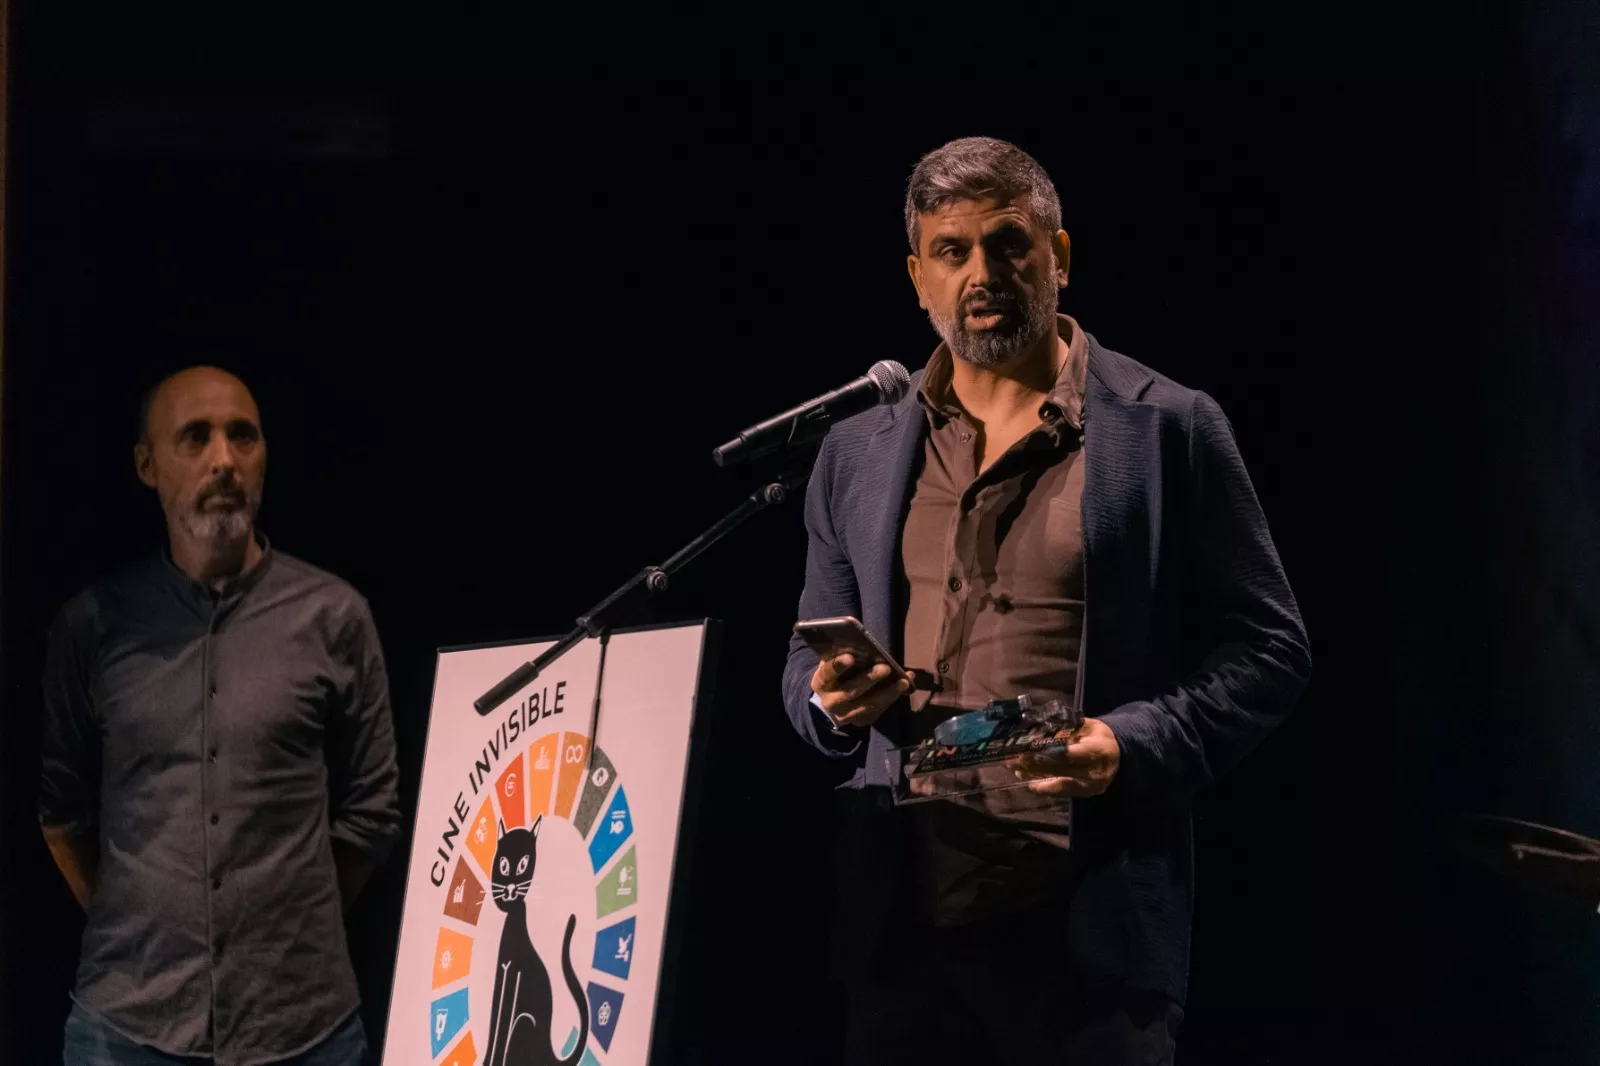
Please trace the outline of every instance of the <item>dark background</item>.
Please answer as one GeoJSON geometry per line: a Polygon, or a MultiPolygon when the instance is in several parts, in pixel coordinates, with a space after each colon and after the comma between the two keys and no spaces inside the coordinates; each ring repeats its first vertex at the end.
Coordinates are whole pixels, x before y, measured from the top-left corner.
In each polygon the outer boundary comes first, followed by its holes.
{"type": "MultiPolygon", "coordinates": [[[[894,357],[915,368],[935,344],[903,271],[902,186],[917,156],[954,137],[983,132],[1021,143],[1057,180],[1076,259],[1063,307],[1104,343],[1216,397],[1231,417],[1311,632],[1317,676],[1294,719],[1197,806],[1198,913],[1183,1063],[1573,1062],[1600,1044],[1595,917],[1483,872],[1444,847],[1443,815],[1492,809],[1600,836],[1596,520],[1600,467],[1591,313],[1596,257],[1594,21],[1575,6],[1454,8],[1451,18],[1289,32],[1250,25],[1092,34],[1040,21],[776,29],[751,20],[552,21],[529,18],[74,18],[30,4],[14,15],[5,376],[3,1010],[14,1062],[55,1062],[81,920],[32,823],[42,629],[59,603],[112,566],[159,546],[161,519],[130,468],[137,394],[166,371],[201,361],[234,369],[258,395],[272,452],[263,525],[278,546],[346,577],[371,599],[389,656],[408,817],[417,781],[436,646],[552,634],[636,569],[670,553],[755,485],[756,471],[718,472],[707,453],[737,428],[894,357]]],[[[715,616],[729,621],[687,899],[674,1062],[824,1063],[837,1053],[843,1000],[823,976],[826,769],[789,732],[777,688],[805,547],[792,505],[750,524],[634,620],[715,616]]],[[[381,1042],[403,886],[398,858],[371,885],[350,932],[374,1044],[381,1042]]]]}

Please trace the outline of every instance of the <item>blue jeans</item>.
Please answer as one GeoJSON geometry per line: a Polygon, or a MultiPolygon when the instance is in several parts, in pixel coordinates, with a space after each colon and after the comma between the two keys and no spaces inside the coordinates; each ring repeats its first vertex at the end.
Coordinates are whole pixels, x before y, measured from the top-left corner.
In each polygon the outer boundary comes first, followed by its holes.
{"type": "MultiPolygon", "coordinates": [[[[64,1066],[206,1066],[212,1059],[171,1055],[131,1040],[75,1004],[65,1025],[64,1066]]],[[[368,1051],[364,1029],[359,1014],[354,1014],[321,1043],[308,1051],[273,1064],[273,1066],[366,1066],[368,1051]]]]}

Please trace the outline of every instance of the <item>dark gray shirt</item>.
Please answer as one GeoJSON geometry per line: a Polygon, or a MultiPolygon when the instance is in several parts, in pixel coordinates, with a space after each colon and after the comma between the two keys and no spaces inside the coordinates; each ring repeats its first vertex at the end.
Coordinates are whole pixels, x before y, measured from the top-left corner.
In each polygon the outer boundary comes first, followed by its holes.
{"type": "Polygon", "coordinates": [[[154,558],[78,595],[62,609],[51,630],[46,668],[40,812],[44,825],[92,828],[101,842],[97,886],[90,904],[74,998],[125,1035],[171,1054],[212,1055],[220,1065],[243,1066],[286,1058],[318,1043],[356,1010],[359,998],[348,953],[332,849],[334,839],[381,860],[399,835],[396,763],[384,660],[367,603],[343,581],[269,548],[256,566],[219,593],[188,578],[165,557],[154,558]]]}

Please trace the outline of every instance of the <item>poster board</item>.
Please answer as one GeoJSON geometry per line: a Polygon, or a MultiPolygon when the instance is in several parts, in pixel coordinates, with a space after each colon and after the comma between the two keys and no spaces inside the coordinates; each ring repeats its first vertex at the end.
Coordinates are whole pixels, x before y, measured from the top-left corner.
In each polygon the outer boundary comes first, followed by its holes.
{"type": "Polygon", "coordinates": [[[385,1066],[504,1066],[556,1060],[570,1066],[643,1066],[660,1031],[673,889],[682,877],[681,846],[691,830],[693,736],[696,710],[708,697],[716,623],[701,622],[614,632],[603,649],[594,637],[573,647],[523,690],[491,714],[480,717],[472,702],[502,678],[552,644],[548,641],[441,650],[438,658],[383,1057],[385,1066]]]}

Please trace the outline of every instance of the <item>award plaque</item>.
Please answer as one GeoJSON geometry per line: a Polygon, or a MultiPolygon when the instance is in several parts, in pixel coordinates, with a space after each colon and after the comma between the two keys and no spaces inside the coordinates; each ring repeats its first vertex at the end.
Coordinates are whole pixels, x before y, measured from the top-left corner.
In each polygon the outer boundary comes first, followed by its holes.
{"type": "Polygon", "coordinates": [[[1029,778],[1020,778],[1011,765],[1021,755],[1064,750],[1084,724],[1081,708],[1060,699],[1037,704],[1026,695],[1010,700],[995,700],[982,709],[959,713],[940,722],[931,738],[914,745],[887,749],[885,759],[897,805],[1016,789],[1028,785],[1029,778]]]}

